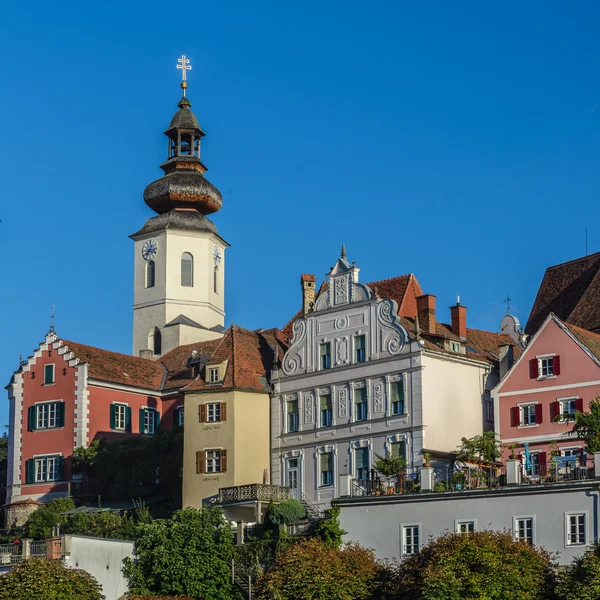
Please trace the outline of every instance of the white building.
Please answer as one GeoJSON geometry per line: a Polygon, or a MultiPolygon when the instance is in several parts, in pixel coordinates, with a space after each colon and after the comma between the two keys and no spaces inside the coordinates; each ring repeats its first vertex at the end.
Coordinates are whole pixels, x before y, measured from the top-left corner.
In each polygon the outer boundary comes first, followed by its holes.
{"type": "Polygon", "coordinates": [[[409,472],[422,463],[424,451],[444,453],[455,450],[463,437],[471,437],[493,427],[493,409],[488,392],[498,380],[500,345],[514,346],[510,336],[466,329],[466,306],[451,306],[452,325],[439,324],[435,315],[435,296],[424,295],[413,274],[364,285],[358,282],[359,268],[348,262],[343,248],[342,255],[327,275],[326,285],[315,296],[315,276],[302,275],[303,309],[287,329],[293,333],[292,342],[273,378],[274,390],[271,402],[271,462],[272,484],[289,485],[295,495],[325,507],[333,498],[349,494],[346,475],[350,474],[354,485],[363,485],[379,455],[404,456],[409,472]]]}

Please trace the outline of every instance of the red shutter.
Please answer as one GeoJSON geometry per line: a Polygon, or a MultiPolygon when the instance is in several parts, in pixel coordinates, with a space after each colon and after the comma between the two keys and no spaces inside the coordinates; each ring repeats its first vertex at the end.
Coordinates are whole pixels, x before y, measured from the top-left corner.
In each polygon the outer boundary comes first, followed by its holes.
{"type": "Polygon", "coordinates": [[[560,403],[557,401],[550,403],[550,418],[551,422],[554,422],[559,417],[560,413],[560,403]]]}
{"type": "Polygon", "coordinates": [[[518,427],[520,424],[520,408],[517,406],[513,406],[515,407],[511,407],[510,412],[511,423],[511,427],[518,427]]]}
{"type": "Polygon", "coordinates": [[[545,452],[540,452],[538,455],[538,463],[540,466],[539,472],[543,475],[546,475],[546,466],[547,456],[545,452]]]}
{"type": "Polygon", "coordinates": [[[581,412],[583,412],[583,399],[581,398],[577,398],[575,402],[576,411],[581,412]]]}
{"type": "Polygon", "coordinates": [[[535,407],[535,416],[536,424],[541,424],[542,422],[542,416],[543,414],[542,410],[543,408],[542,404],[536,404],[535,407]]]}
{"type": "Polygon", "coordinates": [[[537,379],[539,375],[538,364],[538,360],[534,358],[529,361],[530,373],[530,378],[533,379],[537,379]]]}
{"type": "Polygon", "coordinates": [[[560,358],[557,354],[553,359],[553,374],[557,377],[560,373],[560,358]]]}

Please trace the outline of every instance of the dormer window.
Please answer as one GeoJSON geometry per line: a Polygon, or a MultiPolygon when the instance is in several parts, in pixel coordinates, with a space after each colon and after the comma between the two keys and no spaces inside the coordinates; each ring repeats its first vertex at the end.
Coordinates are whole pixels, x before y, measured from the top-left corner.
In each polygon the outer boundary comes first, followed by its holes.
{"type": "Polygon", "coordinates": [[[209,370],[209,383],[218,383],[220,380],[220,371],[219,367],[210,367],[209,370]]]}
{"type": "Polygon", "coordinates": [[[320,343],[320,369],[322,370],[331,369],[331,346],[330,342],[320,343]]]}
{"type": "Polygon", "coordinates": [[[461,349],[461,345],[460,342],[454,341],[450,341],[450,348],[452,352],[456,352],[459,353],[461,349]]]}

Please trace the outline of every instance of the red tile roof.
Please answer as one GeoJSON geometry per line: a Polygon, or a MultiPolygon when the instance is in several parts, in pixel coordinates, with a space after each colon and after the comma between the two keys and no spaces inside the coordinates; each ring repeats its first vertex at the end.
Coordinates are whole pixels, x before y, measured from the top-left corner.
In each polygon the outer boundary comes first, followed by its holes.
{"type": "Polygon", "coordinates": [[[90,378],[107,382],[133,386],[157,391],[161,389],[163,380],[166,374],[165,370],[161,364],[152,360],[119,353],[69,341],[63,340],[64,345],[68,347],[81,362],[89,365],[88,370],[90,378]]]}
{"type": "Polygon", "coordinates": [[[600,252],[592,255],[550,267],[546,271],[538,292],[525,329],[526,333],[533,334],[539,329],[548,315],[552,312],[564,322],[573,324],[587,330],[600,330],[600,252]]]}
{"type": "Polygon", "coordinates": [[[594,355],[594,357],[600,361],[600,334],[593,332],[563,321],[563,323],[569,330],[580,342],[583,345],[594,355]]]}

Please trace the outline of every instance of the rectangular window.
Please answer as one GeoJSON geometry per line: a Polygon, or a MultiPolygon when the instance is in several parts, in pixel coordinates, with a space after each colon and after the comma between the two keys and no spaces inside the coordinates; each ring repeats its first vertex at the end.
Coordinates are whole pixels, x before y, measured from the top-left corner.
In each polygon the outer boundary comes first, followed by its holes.
{"type": "Polygon", "coordinates": [[[545,357],[539,359],[539,377],[548,377],[554,375],[555,371],[554,366],[554,357],[545,357]]]}
{"type": "Polygon", "coordinates": [[[55,365],[53,364],[49,364],[44,366],[44,384],[51,384],[55,382],[55,365]]]}
{"type": "Polygon", "coordinates": [[[358,335],[354,337],[355,359],[355,363],[360,363],[365,362],[366,358],[366,339],[365,335],[358,335]]]}
{"type": "Polygon", "coordinates": [[[331,347],[329,342],[320,344],[320,369],[325,370],[331,368],[331,358],[330,347],[331,347]]]}
{"type": "Polygon", "coordinates": [[[217,383],[220,381],[219,372],[219,367],[215,367],[217,368],[210,368],[209,371],[209,383],[217,383]]]}
{"type": "Polygon", "coordinates": [[[299,423],[298,400],[292,401],[287,401],[287,433],[296,432],[299,430],[299,423]]]}
{"type": "Polygon", "coordinates": [[[460,342],[455,341],[451,341],[450,343],[451,351],[456,352],[460,352],[461,346],[460,342]]]}
{"type": "Polygon", "coordinates": [[[366,388],[359,388],[354,390],[355,400],[355,421],[363,421],[367,419],[367,392],[366,388]]]}
{"type": "Polygon", "coordinates": [[[577,399],[566,399],[560,401],[560,410],[562,418],[569,421],[574,421],[577,408],[577,399]]]}
{"type": "Polygon", "coordinates": [[[356,478],[360,480],[367,480],[369,477],[369,451],[368,446],[364,448],[359,448],[355,449],[356,478]]]}
{"type": "Polygon", "coordinates": [[[485,401],[486,420],[491,421],[495,420],[494,419],[494,411],[493,402],[489,401],[485,401]]]}
{"type": "Polygon", "coordinates": [[[221,472],[221,450],[206,450],[206,473],[217,473],[221,472]]]}
{"type": "Polygon", "coordinates": [[[566,525],[567,529],[566,534],[566,543],[568,546],[575,545],[585,545],[586,541],[586,517],[585,513],[566,514],[566,525]]]}
{"type": "Polygon", "coordinates": [[[390,453],[392,457],[397,458],[401,458],[406,460],[406,442],[404,441],[392,442],[390,448],[390,453]]]}
{"type": "Polygon", "coordinates": [[[320,471],[321,475],[320,480],[320,486],[328,486],[333,485],[333,453],[331,452],[320,454],[320,471]]]}
{"type": "Polygon", "coordinates": [[[579,457],[580,452],[580,448],[569,448],[561,451],[562,456],[567,457],[579,457]]]}
{"type": "Polygon", "coordinates": [[[182,427],[184,424],[184,408],[185,407],[181,406],[176,408],[176,425],[182,427]]]}
{"type": "Polygon", "coordinates": [[[115,404],[115,416],[114,429],[121,430],[125,430],[126,426],[126,420],[127,406],[119,404],[115,404]]]}
{"type": "Polygon", "coordinates": [[[26,462],[30,464],[33,463],[33,478],[28,474],[28,483],[32,483],[58,481],[62,479],[62,470],[63,458],[57,454],[52,456],[38,457],[26,462]]]}
{"type": "Polygon", "coordinates": [[[152,409],[144,409],[144,433],[151,434],[155,434],[156,422],[156,411],[152,409]]]}
{"type": "Polygon", "coordinates": [[[405,414],[404,399],[404,383],[402,379],[398,380],[400,381],[390,383],[391,414],[396,415],[405,414]]]}
{"type": "Polygon", "coordinates": [[[404,525],[402,528],[402,555],[411,555],[416,553],[419,551],[420,537],[420,525],[404,525]]]}
{"type": "Polygon", "coordinates": [[[531,544],[535,543],[534,542],[534,521],[533,517],[520,517],[514,519],[514,534],[515,538],[519,541],[525,541],[531,544]]]}
{"type": "Polygon", "coordinates": [[[536,404],[529,404],[520,406],[521,418],[521,425],[523,426],[532,425],[536,424],[536,404]]]}
{"type": "Polygon", "coordinates": [[[461,533],[471,533],[475,532],[475,521],[469,520],[464,521],[456,521],[456,532],[461,533]]]}
{"type": "Polygon", "coordinates": [[[36,421],[36,429],[45,429],[61,427],[64,425],[63,420],[63,402],[53,402],[51,403],[44,403],[35,405],[34,408],[36,416],[35,423],[36,421]]]}
{"type": "Polygon", "coordinates": [[[212,403],[207,405],[207,422],[217,422],[221,421],[221,403],[212,403]]]}
{"type": "Polygon", "coordinates": [[[331,427],[332,423],[332,405],[331,394],[320,396],[320,427],[331,427]]]}

